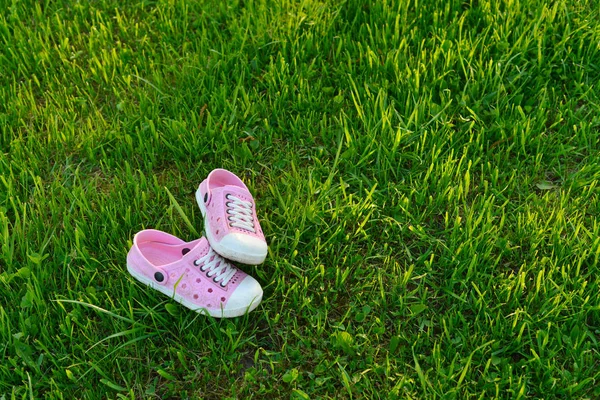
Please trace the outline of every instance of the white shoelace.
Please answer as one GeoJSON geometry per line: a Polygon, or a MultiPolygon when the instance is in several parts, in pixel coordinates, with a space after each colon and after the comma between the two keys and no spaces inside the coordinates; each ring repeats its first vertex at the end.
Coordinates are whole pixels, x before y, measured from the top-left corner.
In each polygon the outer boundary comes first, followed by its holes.
{"type": "Polygon", "coordinates": [[[214,277],[213,280],[218,283],[220,282],[221,286],[225,287],[230,280],[237,271],[237,269],[226,261],[221,256],[214,252],[210,247],[208,253],[194,262],[194,266],[200,266],[200,270],[204,272],[209,271],[205,274],[209,277],[214,277]]]}
{"type": "Polygon", "coordinates": [[[254,220],[252,210],[252,203],[242,200],[235,196],[229,194],[225,196],[229,201],[225,203],[228,208],[227,212],[230,216],[228,218],[230,222],[230,226],[241,228],[249,231],[255,234],[254,220]]]}

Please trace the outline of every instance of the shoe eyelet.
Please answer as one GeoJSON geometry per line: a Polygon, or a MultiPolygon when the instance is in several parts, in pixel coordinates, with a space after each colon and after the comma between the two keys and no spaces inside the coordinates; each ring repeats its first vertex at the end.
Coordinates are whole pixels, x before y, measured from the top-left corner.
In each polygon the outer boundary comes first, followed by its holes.
{"type": "Polygon", "coordinates": [[[208,199],[208,193],[205,193],[204,198],[204,202],[207,203],[208,199]]]}
{"type": "Polygon", "coordinates": [[[185,255],[190,252],[190,249],[189,248],[185,248],[183,249],[182,250],[182,255],[185,255]]]}
{"type": "Polygon", "coordinates": [[[163,282],[164,280],[164,275],[160,272],[156,272],[154,275],[155,280],[158,282],[163,282]]]}

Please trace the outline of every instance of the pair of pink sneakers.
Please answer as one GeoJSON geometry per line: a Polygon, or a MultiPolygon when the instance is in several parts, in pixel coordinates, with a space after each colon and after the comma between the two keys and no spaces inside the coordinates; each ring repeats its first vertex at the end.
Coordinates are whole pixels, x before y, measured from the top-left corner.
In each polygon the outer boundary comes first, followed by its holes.
{"type": "Polygon", "coordinates": [[[196,199],[203,215],[206,236],[188,243],[167,233],[156,230],[145,230],[136,234],[127,257],[127,268],[131,275],[141,282],[171,297],[190,309],[219,318],[237,317],[255,309],[261,301],[263,293],[261,286],[255,279],[235,267],[229,260],[254,265],[262,263],[267,255],[267,245],[257,217],[254,200],[245,184],[235,174],[223,169],[216,169],[211,172],[196,191],[196,199]]]}

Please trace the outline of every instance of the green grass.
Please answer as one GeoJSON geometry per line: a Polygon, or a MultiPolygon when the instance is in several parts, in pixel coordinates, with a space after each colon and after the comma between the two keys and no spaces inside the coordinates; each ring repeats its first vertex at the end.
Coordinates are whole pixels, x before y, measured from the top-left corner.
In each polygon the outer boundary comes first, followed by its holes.
{"type": "Polygon", "coordinates": [[[0,1],[0,399],[209,398],[600,398],[600,221],[600,10],[595,0],[501,0],[274,1],[0,1]],[[266,296],[257,310],[239,319],[221,320],[200,316],[137,283],[126,271],[125,258],[135,231],[155,227],[191,241],[202,232],[202,220],[193,192],[209,171],[219,166],[240,174],[255,196],[270,249],[265,265],[243,268],[262,283],[266,296]]]}

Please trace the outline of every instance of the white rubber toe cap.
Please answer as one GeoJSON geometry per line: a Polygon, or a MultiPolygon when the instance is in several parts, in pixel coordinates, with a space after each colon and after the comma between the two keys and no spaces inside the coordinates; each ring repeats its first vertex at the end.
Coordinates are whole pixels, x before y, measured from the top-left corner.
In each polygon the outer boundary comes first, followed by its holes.
{"type": "Polygon", "coordinates": [[[222,246],[241,255],[245,255],[257,258],[266,257],[268,248],[266,242],[259,238],[241,233],[234,232],[228,234],[221,239],[220,244],[222,246]]]}
{"type": "Polygon", "coordinates": [[[232,294],[223,310],[225,314],[235,314],[235,316],[239,316],[251,311],[256,308],[262,299],[263,291],[259,283],[251,276],[247,276],[238,286],[232,294]]]}

